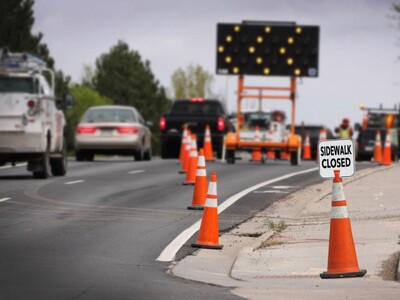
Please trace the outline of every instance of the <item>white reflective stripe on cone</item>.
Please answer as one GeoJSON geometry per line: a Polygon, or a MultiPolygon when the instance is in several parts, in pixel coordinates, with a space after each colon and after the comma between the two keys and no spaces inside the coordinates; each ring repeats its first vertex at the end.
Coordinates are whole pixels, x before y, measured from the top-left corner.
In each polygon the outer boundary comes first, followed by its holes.
{"type": "Polygon", "coordinates": [[[332,201],[340,201],[345,200],[345,197],[343,188],[343,184],[341,183],[334,183],[333,186],[332,197],[332,201]]]}
{"type": "Polygon", "coordinates": [[[217,195],[217,186],[216,182],[212,182],[212,181],[209,183],[208,190],[207,194],[210,195],[217,195]]]}
{"type": "Polygon", "coordinates": [[[211,142],[211,138],[209,136],[207,137],[206,135],[205,140],[205,142],[211,142]]]}
{"type": "Polygon", "coordinates": [[[197,169],[196,172],[196,176],[207,176],[206,171],[206,169],[197,169]]]}
{"type": "Polygon", "coordinates": [[[198,159],[198,165],[196,166],[200,167],[198,166],[205,167],[205,160],[204,156],[199,156],[198,159]]]}
{"type": "Polygon", "coordinates": [[[198,150],[192,150],[190,153],[190,157],[197,157],[198,156],[197,151],[198,150]]]}
{"type": "Polygon", "coordinates": [[[348,206],[332,206],[331,213],[331,219],[338,219],[349,218],[347,207],[348,206]]]}
{"type": "Polygon", "coordinates": [[[213,208],[217,208],[218,204],[217,206],[217,199],[206,198],[205,208],[206,207],[213,208]]]}

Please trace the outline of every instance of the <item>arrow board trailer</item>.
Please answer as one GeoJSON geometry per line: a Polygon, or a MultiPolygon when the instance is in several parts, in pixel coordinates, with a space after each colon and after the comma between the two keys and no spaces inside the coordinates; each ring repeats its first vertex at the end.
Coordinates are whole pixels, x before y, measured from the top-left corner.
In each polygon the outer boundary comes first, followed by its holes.
{"type": "Polygon", "coordinates": [[[340,139],[338,140],[324,140],[319,142],[318,146],[319,168],[319,173],[322,178],[334,178],[334,170],[340,170],[340,177],[350,177],[354,175],[355,171],[355,150],[354,141],[350,139],[340,139]]]}

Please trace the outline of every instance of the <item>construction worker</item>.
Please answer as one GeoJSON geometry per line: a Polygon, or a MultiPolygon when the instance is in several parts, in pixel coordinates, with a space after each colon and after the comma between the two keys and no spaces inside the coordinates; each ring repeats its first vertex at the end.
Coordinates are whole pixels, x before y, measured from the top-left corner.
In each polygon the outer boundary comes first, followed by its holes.
{"type": "Polygon", "coordinates": [[[343,118],[342,122],[339,127],[335,128],[335,133],[336,133],[340,136],[338,137],[344,139],[348,139],[352,138],[353,134],[353,130],[351,126],[348,118],[343,118]]]}

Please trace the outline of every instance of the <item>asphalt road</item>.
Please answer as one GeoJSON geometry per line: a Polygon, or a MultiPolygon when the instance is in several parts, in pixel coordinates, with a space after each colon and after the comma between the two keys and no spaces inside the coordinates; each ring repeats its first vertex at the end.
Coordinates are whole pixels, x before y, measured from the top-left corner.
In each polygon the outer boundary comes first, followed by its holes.
{"type": "MultiPolygon", "coordinates": [[[[155,159],[149,162],[136,162],[129,160],[104,160],[78,163],[70,160],[67,177],[52,177],[46,180],[36,180],[22,167],[0,169],[0,299],[239,299],[224,288],[192,282],[169,275],[167,270],[170,263],[155,261],[163,249],[180,233],[201,218],[202,212],[186,210],[187,205],[191,205],[193,186],[182,186],[184,175],[178,174],[179,167],[176,161],[155,159]]],[[[316,162],[305,162],[300,166],[293,167],[286,161],[268,161],[265,165],[240,161],[233,165],[225,165],[217,162],[206,165],[208,175],[215,171],[218,175],[218,200],[220,204],[231,196],[251,186],[287,174],[316,167],[316,162]]],[[[220,231],[224,231],[242,222],[280,198],[307,185],[321,181],[316,171],[277,182],[270,192],[264,187],[243,197],[219,216],[220,231]]],[[[177,260],[194,251],[189,245],[197,237],[196,233],[177,253],[177,260]]]]}

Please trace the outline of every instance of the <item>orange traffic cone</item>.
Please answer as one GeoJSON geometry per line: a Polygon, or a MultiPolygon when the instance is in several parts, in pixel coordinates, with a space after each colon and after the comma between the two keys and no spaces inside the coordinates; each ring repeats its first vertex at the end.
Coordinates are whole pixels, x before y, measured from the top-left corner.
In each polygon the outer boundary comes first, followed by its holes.
{"type": "Polygon", "coordinates": [[[368,123],[368,114],[366,111],[363,115],[362,124],[362,128],[363,130],[367,129],[368,123]]]}
{"type": "MultiPolygon", "coordinates": [[[[275,151],[270,149],[270,150],[267,151],[266,156],[267,159],[274,159],[276,158],[275,151]]],[[[273,142],[273,133],[271,129],[269,132],[269,141],[273,142]]]]}
{"type": "Polygon", "coordinates": [[[382,159],[381,164],[382,165],[391,165],[392,161],[391,156],[391,130],[389,129],[387,129],[386,137],[385,142],[382,159]]]}
{"type": "Polygon", "coordinates": [[[188,161],[188,167],[186,179],[183,183],[185,185],[194,184],[195,182],[196,177],[196,173],[198,158],[197,146],[196,135],[192,133],[191,140],[191,148],[188,161]]]}
{"type": "Polygon", "coordinates": [[[184,173],[187,173],[189,165],[189,156],[191,148],[191,134],[189,130],[188,129],[188,134],[186,140],[185,150],[183,154],[183,160],[181,170],[178,172],[182,174],[184,173]]]}
{"type": "Polygon", "coordinates": [[[352,233],[350,221],[348,214],[347,205],[344,194],[342,180],[340,177],[340,170],[335,170],[334,173],[332,197],[331,222],[330,225],[329,251],[328,256],[328,265],[327,272],[320,273],[320,277],[324,279],[333,278],[356,277],[362,277],[368,272],[365,270],[360,270],[358,264],[352,233]]]}
{"type": "Polygon", "coordinates": [[[376,139],[374,149],[374,155],[373,160],[380,163],[382,160],[382,152],[381,135],[380,130],[378,130],[376,135],[376,139]]]}
{"type": "Polygon", "coordinates": [[[186,208],[191,209],[196,210],[194,209],[200,210],[204,209],[205,201],[206,203],[207,189],[207,181],[206,166],[205,162],[204,151],[202,147],[199,152],[197,167],[195,183],[192,201],[192,205],[186,208]]]}
{"type": "Polygon", "coordinates": [[[192,247],[212,249],[222,249],[224,246],[219,244],[218,214],[217,187],[217,176],[215,172],[211,176],[211,180],[208,187],[207,197],[204,209],[202,220],[198,237],[196,243],[192,244],[192,247]]]}
{"type": "Polygon", "coordinates": [[[180,150],[179,162],[183,163],[184,155],[185,150],[186,152],[186,145],[188,132],[187,129],[187,125],[184,125],[182,136],[182,140],[180,150]]]}
{"type": "Polygon", "coordinates": [[[310,160],[312,158],[311,155],[311,150],[310,139],[310,135],[308,134],[307,133],[303,148],[303,159],[306,160],[310,160]]]}
{"type": "MultiPolygon", "coordinates": [[[[251,161],[262,161],[262,156],[261,149],[259,148],[253,148],[252,152],[251,161]]],[[[256,126],[256,128],[254,136],[254,141],[256,142],[260,142],[260,137],[259,126],[256,126]]]]}
{"type": "Polygon", "coordinates": [[[204,141],[204,152],[205,160],[208,161],[214,161],[213,153],[211,136],[210,127],[211,126],[207,125],[206,126],[204,141]]]}

